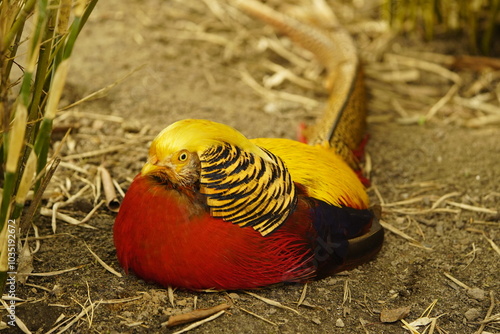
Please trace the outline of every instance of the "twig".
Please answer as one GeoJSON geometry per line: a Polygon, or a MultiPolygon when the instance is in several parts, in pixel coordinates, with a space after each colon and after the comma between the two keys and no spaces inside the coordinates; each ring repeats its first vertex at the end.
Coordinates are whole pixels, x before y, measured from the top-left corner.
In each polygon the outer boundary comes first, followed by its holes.
{"type": "MultiPolygon", "coordinates": [[[[95,307],[92,307],[91,310],[90,317],[87,313],[87,320],[89,324],[88,328],[90,329],[92,326],[93,319],[94,317],[94,313],[95,307]]],[[[94,305],[94,303],[92,301],[90,293],[90,288],[87,280],[85,280],[86,285],[87,289],[87,300],[89,301],[90,305],[94,305]]]]}
{"type": "Polygon", "coordinates": [[[96,253],[92,251],[90,247],[89,247],[86,242],[85,245],[89,251],[99,263],[100,264],[107,270],[111,273],[121,278],[122,276],[122,274],[118,272],[104,262],[96,253]]]}
{"type": "Polygon", "coordinates": [[[419,241],[408,235],[391,224],[385,222],[381,220],[379,220],[380,224],[386,229],[407,240],[410,241],[420,247],[427,250],[432,250],[432,248],[422,245],[419,241]]]}
{"type": "Polygon", "coordinates": [[[462,98],[458,96],[453,97],[453,102],[457,103],[459,105],[475,110],[480,110],[486,113],[490,114],[494,116],[499,116],[500,114],[500,107],[480,101],[476,99],[468,99],[462,98]]]}
{"type": "Polygon", "coordinates": [[[246,293],[268,304],[280,308],[289,310],[297,314],[297,315],[301,315],[298,311],[294,309],[284,305],[279,302],[266,298],[250,292],[246,291],[243,291],[246,293]]]}
{"type": "Polygon", "coordinates": [[[423,210],[415,209],[387,209],[384,211],[389,212],[402,214],[409,215],[421,215],[431,213],[451,213],[456,214],[460,213],[460,210],[455,209],[443,208],[437,208],[435,209],[421,209],[423,210]]]}
{"type": "Polygon", "coordinates": [[[500,115],[485,115],[487,116],[482,116],[469,120],[465,123],[466,126],[471,127],[478,127],[491,124],[500,124],[500,115]]]}
{"type": "Polygon", "coordinates": [[[451,197],[459,196],[462,193],[458,192],[452,192],[447,194],[446,194],[441,197],[432,205],[431,209],[436,209],[442,202],[451,197]]]}
{"type": "Polygon", "coordinates": [[[72,268],[55,271],[42,273],[31,273],[30,276],[36,276],[43,277],[54,276],[69,272],[77,270],[87,265],[87,264],[83,265],[80,265],[72,268]]]}
{"type": "MultiPolygon", "coordinates": [[[[86,307],[82,307],[82,311],[69,322],[61,329],[58,332],[58,334],[65,332],[68,329],[75,323],[88,313],[88,311],[96,307],[100,304],[100,301],[99,301],[95,303],[96,304],[92,303],[86,307]]],[[[47,332],[47,334],[53,333],[52,332],[52,331],[47,332]]]]}
{"type": "Polygon", "coordinates": [[[125,197],[125,193],[119,184],[116,180],[117,179],[112,179],[113,183],[115,187],[115,188],[123,199],[124,195],[125,197]]]}
{"type": "Polygon", "coordinates": [[[54,160],[48,169],[47,172],[34,196],[33,200],[30,205],[26,214],[21,221],[21,229],[20,234],[25,235],[30,225],[29,225],[32,221],[38,207],[41,201],[44,192],[50,181],[58,166],[61,161],[61,158],[54,158],[54,160]]]}
{"type": "Polygon", "coordinates": [[[187,313],[175,315],[170,316],[167,322],[161,324],[162,326],[171,327],[195,321],[200,319],[204,319],[217,313],[225,310],[231,307],[229,304],[224,303],[219,305],[209,308],[195,310],[187,313]]]}
{"type": "Polygon", "coordinates": [[[83,174],[88,175],[89,173],[88,171],[84,169],[69,162],[60,161],[59,165],[64,168],[70,169],[83,174]]]}
{"type": "Polygon", "coordinates": [[[472,224],[485,225],[497,227],[500,227],[500,222],[491,221],[473,220],[469,223],[472,224]]]}
{"type": "Polygon", "coordinates": [[[500,247],[498,247],[494,241],[487,236],[485,232],[479,229],[471,228],[467,228],[466,231],[482,234],[484,238],[488,241],[493,249],[494,250],[500,255],[500,247]]]}
{"type": "Polygon", "coordinates": [[[483,234],[484,238],[489,242],[492,248],[496,251],[499,256],[500,254],[500,249],[493,240],[487,237],[486,234],[483,234]]]}
{"type": "Polygon", "coordinates": [[[173,288],[169,285],[167,288],[167,292],[169,301],[174,308],[175,306],[175,300],[173,288]]]}
{"type": "Polygon", "coordinates": [[[223,310],[205,319],[192,324],[188,326],[181,330],[174,333],[172,334],[179,334],[184,333],[190,330],[200,326],[207,322],[211,321],[217,318],[225,313],[225,311],[223,310]]]}
{"type": "Polygon", "coordinates": [[[432,318],[431,323],[429,329],[429,333],[427,334],[433,334],[436,327],[437,322],[437,318],[432,318]]]}
{"type": "MultiPolygon", "coordinates": [[[[275,75],[283,79],[287,79],[300,87],[312,90],[316,89],[316,86],[310,81],[298,76],[290,70],[278,64],[269,61],[264,62],[264,66],[275,73],[275,75]]],[[[274,85],[267,85],[271,82],[267,81],[266,88],[270,88],[274,85]]],[[[278,84],[282,82],[281,79],[278,84]]]]}
{"type": "Polygon", "coordinates": [[[425,116],[425,120],[429,120],[434,117],[437,112],[447,103],[450,101],[457,92],[460,87],[460,83],[456,83],[449,89],[447,93],[434,104],[429,110],[425,116]]]}
{"type": "Polygon", "coordinates": [[[348,278],[346,278],[344,282],[344,289],[343,293],[342,306],[344,306],[346,302],[351,303],[351,291],[349,283],[350,282],[348,278]]]}
{"type": "Polygon", "coordinates": [[[469,205],[467,204],[454,202],[450,201],[446,201],[447,204],[458,207],[462,209],[478,212],[479,212],[496,215],[497,213],[498,215],[498,211],[491,209],[480,207],[469,205]]]}
{"type": "Polygon", "coordinates": [[[271,99],[280,99],[293,102],[296,102],[310,108],[315,108],[320,104],[315,100],[303,96],[280,91],[275,91],[267,89],[262,86],[251,76],[249,72],[245,69],[240,72],[242,80],[259,94],[266,98],[271,99]]]}
{"type": "Polygon", "coordinates": [[[374,191],[376,195],[379,200],[381,206],[383,206],[385,205],[385,201],[380,192],[378,188],[375,184],[376,183],[372,182],[371,187],[374,191]]]}
{"type": "MultiPolygon", "coordinates": [[[[85,308],[76,316],[57,333],[62,333],[69,328],[86,314],[87,314],[90,309],[94,307],[94,308],[100,304],[111,304],[124,303],[140,299],[143,297],[141,296],[137,296],[133,297],[130,297],[122,299],[100,300],[95,303],[90,305],[85,308]]],[[[62,324],[59,324],[45,334],[50,334],[56,331],[62,324]]],[[[53,306],[68,307],[64,305],[50,304],[49,305],[53,306]]]]}
{"type": "MultiPolygon", "coordinates": [[[[485,316],[485,320],[490,317],[491,313],[492,313],[495,306],[495,299],[494,292],[492,291],[490,291],[490,306],[485,316]]],[[[478,330],[474,333],[477,334],[481,334],[486,326],[488,324],[486,323],[482,323],[478,330]]]]}
{"type": "Polygon", "coordinates": [[[415,58],[394,54],[386,54],[386,58],[388,62],[394,61],[399,64],[404,65],[410,67],[417,68],[426,71],[435,73],[441,76],[446,78],[451,81],[456,83],[460,83],[463,81],[458,74],[438,64],[415,58]]]}
{"type": "Polygon", "coordinates": [[[416,329],[403,319],[400,319],[400,321],[404,324],[404,328],[405,327],[413,334],[420,334],[416,329]]]}
{"type": "Polygon", "coordinates": [[[245,312],[251,315],[268,323],[274,326],[277,326],[277,324],[255,313],[241,307],[237,307],[242,311],[245,312]]]}
{"type": "Polygon", "coordinates": [[[129,297],[121,299],[113,299],[100,301],[101,304],[110,304],[125,303],[137,300],[143,298],[143,296],[142,295],[138,295],[140,296],[129,297]]]}
{"type": "Polygon", "coordinates": [[[365,324],[367,321],[363,319],[360,316],[359,320],[362,327],[365,333],[366,334],[370,334],[370,333],[366,327],[365,324]]]}
{"type": "Polygon", "coordinates": [[[456,284],[465,289],[470,290],[471,288],[462,282],[455,278],[449,274],[445,272],[446,273],[443,273],[445,276],[456,284]]]}
{"type": "Polygon", "coordinates": [[[297,303],[297,307],[298,307],[302,304],[305,299],[307,291],[308,284],[306,283],[305,283],[300,297],[297,303]]]}
{"type": "Polygon", "coordinates": [[[389,207],[405,205],[417,203],[422,201],[425,197],[426,196],[420,196],[412,198],[411,198],[404,200],[395,202],[380,204],[384,207],[389,207]]]}
{"type": "Polygon", "coordinates": [[[306,68],[310,65],[311,59],[305,59],[285,48],[282,43],[274,39],[266,38],[265,41],[267,44],[267,46],[277,54],[285,59],[291,63],[301,68],[306,68]]]}
{"type": "Polygon", "coordinates": [[[29,283],[24,283],[24,285],[33,287],[39,289],[46,291],[50,293],[52,292],[52,289],[50,289],[40,285],[29,283]]]}
{"type": "Polygon", "coordinates": [[[101,175],[101,180],[103,187],[106,199],[107,206],[110,211],[114,212],[118,212],[121,204],[117,197],[114,186],[112,178],[109,172],[103,166],[99,166],[98,169],[101,175]]]}
{"type": "MultiPolygon", "coordinates": [[[[90,187],[89,183],[83,187],[75,194],[69,197],[66,201],[62,202],[58,202],[54,204],[51,211],[52,211],[52,227],[53,233],[56,233],[56,218],[61,217],[60,219],[65,221],[71,224],[82,224],[79,221],[69,216],[63,214],[59,215],[58,211],[59,207],[62,207],[72,203],[77,199],[81,197],[82,194],[90,188],[90,187]]],[[[67,188],[70,189],[69,185],[67,188]]]]}
{"type": "MultiPolygon", "coordinates": [[[[58,211],[54,217],[72,225],[82,226],[83,227],[93,229],[97,229],[96,227],[83,223],[72,217],[68,215],[59,212],[58,211]]],[[[46,208],[41,208],[40,213],[43,216],[49,217],[53,217],[53,210],[46,208]]]]}
{"type": "Polygon", "coordinates": [[[464,269],[469,267],[469,266],[476,258],[477,249],[476,248],[475,243],[472,243],[472,251],[466,254],[464,257],[466,257],[470,255],[472,255],[472,257],[470,261],[467,264],[464,269]]]}
{"type": "Polygon", "coordinates": [[[105,202],[103,199],[101,202],[100,202],[95,206],[93,208],[80,222],[80,224],[83,224],[90,220],[94,214],[105,202]]]}

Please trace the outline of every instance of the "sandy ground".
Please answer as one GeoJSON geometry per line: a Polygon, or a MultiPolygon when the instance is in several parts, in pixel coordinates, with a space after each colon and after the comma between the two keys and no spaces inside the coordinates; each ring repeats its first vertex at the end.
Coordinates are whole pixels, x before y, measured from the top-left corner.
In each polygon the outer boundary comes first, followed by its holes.
{"type": "MultiPolygon", "coordinates": [[[[381,323],[381,310],[411,307],[406,322],[417,320],[431,304],[436,301],[428,316],[437,319],[434,333],[476,333],[491,304],[490,293],[500,296],[500,257],[488,240],[499,245],[500,129],[494,125],[471,128],[463,125],[480,114],[450,103],[438,111],[435,117],[423,124],[407,121],[426,113],[452,85],[441,76],[416,69],[421,76],[405,82],[399,71],[400,81],[380,80],[380,72],[393,73],[381,55],[406,51],[435,51],[415,40],[389,39],[380,25],[361,25],[376,16],[376,7],[353,8],[349,4],[339,15],[356,37],[367,65],[370,116],[368,154],[370,158],[372,187],[368,190],[373,202],[384,204],[384,221],[413,238],[413,242],[388,231],[383,249],[375,260],[349,272],[308,284],[304,304],[297,307],[304,285],[275,286],[253,292],[290,307],[299,313],[270,305],[242,291],[212,293],[175,291],[172,305],[167,290],[124,273],[118,265],[112,240],[112,227],[115,214],[102,206],[87,223],[93,228],[74,226],[58,220],[55,235],[49,218],[39,217],[36,222],[41,239],[29,241],[32,248],[40,246],[33,259],[34,273],[46,273],[73,268],[78,269],[50,276],[29,276],[28,285],[17,286],[17,295],[28,302],[18,304],[16,313],[32,332],[44,333],[56,326],[56,320],[68,321],[81,314],[67,331],[77,333],[170,333],[182,329],[183,325],[170,329],[160,326],[172,315],[231,301],[235,305],[223,315],[190,332],[199,333],[405,333],[401,322],[381,323]],[[91,254],[86,245],[111,267],[123,274],[121,278],[104,269],[91,254]],[[399,99],[407,116],[398,108],[391,96],[399,99]],[[377,38],[388,42],[377,48],[373,42],[377,38]],[[445,273],[459,281],[454,283],[445,273]]],[[[71,125],[74,129],[62,152],[64,163],[57,172],[50,190],[69,194],[53,201],[64,201],[90,183],[95,185],[98,166],[103,163],[125,190],[146,159],[148,144],[155,134],[172,122],[184,118],[205,118],[232,125],[249,137],[295,137],[299,123],[311,123],[322,109],[302,103],[269,99],[258,94],[243,81],[241,73],[247,70],[259,83],[269,72],[264,65],[268,59],[289,68],[298,68],[264,46],[263,36],[273,36],[271,28],[242,15],[218,18],[207,6],[213,1],[108,0],[100,2],[82,33],[72,61],[64,103],[73,102],[130,74],[101,98],[70,109],[80,114],[61,113],[56,126],[71,125]],[[109,147],[106,154],[79,155],[109,147]],[[85,172],[72,170],[71,165],[83,168],[85,172]]],[[[59,210],[81,220],[98,201],[90,185],[78,199],[59,210]]],[[[273,89],[300,95],[324,103],[326,98],[319,78],[309,90],[287,82],[273,89]]],[[[451,38],[440,52],[461,49],[462,40],[451,38]]],[[[480,72],[459,73],[470,82],[479,78],[480,72]]],[[[484,332],[499,333],[500,325],[489,323],[484,332]]],[[[464,83],[458,92],[462,93],[470,86],[464,83]]],[[[318,67],[308,60],[312,73],[318,67]]],[[[498,314],[500,309],[497,305],[490,314],[498,314]]],[[[311,56],[295,48],[306,59],[311,56]]],[[[483,91],[495,86],[494,80],[483,91]]],[[[15,328],[3,332],[19,332],[15,328]]]]}

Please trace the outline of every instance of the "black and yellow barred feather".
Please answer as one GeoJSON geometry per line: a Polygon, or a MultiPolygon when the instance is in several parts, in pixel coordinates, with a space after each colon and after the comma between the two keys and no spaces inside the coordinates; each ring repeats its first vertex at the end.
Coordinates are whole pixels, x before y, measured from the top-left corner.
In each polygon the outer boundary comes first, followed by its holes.
{"type": "Polygon", "coordinates": [[[285,165],[281,159],[263,148],[269,159],[265,159],[252,153],[244,151],[238,147],[227,142],[207,149],[200,157],[201,168],[200,183],[200,190],[206,196],[208,205],[213,216],[243,227],[250,226],[259,232],[264,236],[272,232],[282,224],[293,210],[297,202],[295,186],[285,165]]]}

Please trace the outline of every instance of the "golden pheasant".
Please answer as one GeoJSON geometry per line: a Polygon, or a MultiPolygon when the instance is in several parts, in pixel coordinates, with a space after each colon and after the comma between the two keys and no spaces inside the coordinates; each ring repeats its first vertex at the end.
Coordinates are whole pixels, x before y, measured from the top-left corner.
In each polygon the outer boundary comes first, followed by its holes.
{"type": "Polygon", "coordinates": [[[364,135],[365,116],[364,91],[359,63],[352,40],[340,26],[330,35],[303,24],[252,0],[237,1],[239,7],[276,27],[316,55],[329,72],[328,85],[331,94],[325,114],[308,135],[309,142],[329,144],[313,146],[286,139],[248,139],[232,127],[204,120],[185,120],[174,123],[162,131],[152,143],[147,162],[128,190],[114,225],[114,237],[118,259],[125,270],[132,270],[140,277],[163,285],[192,289],[239,289],[256,288],[280,282],[303,282],[324,277],[366,262],[378,252],[383,242],[383,230],[378,222],[378,215],[369,209],[368,196],[353,169],[358,164],[352,153],[359,145],[364,135]]]}
{"type": "Polygon", "coordinates": [[[374,256],[380,248],[383,240],[383,231],[368,206],[368,198],[362,185],[353,171],[333,150],[319,146],[312,146],[287,139],[258,139],[250,140],[231,127],[210,121],[189,119],[174,123],[162,131],[155,139],[150,148],[148,160],[129,188],[114,225],[114,237],[118,259],[125,270],[132,270],[140,277],[163,285],[192,289],[243,289],[260,287],[279,282],[302,282],[323,277],[355,266],[374,256]]]}

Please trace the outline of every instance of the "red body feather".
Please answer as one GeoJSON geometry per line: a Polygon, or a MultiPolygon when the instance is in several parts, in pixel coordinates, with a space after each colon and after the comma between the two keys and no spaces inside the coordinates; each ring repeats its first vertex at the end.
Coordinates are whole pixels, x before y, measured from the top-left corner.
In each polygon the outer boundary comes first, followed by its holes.
{"type": "Polygon", "coordinates": [[[348,238],[364,233],[370,226],[365,218],[360,226],[345,221],[346,228],[330,227],[329,221],[341,218],[318,212],[313,200],[300,193],[296,209],[278,230],[265,237],[250,227],[241,227],[210,216],[200,194],[187,188],[177,189],[159,183],[150,177],[138,175],[130,186],[114,225],[114,240],[119,261],[126,271],[131,270],[144,279],[164,285],[192,289],[242,289],[255,288],[281,282],[302,282],[328,275],[351,267],[333,254],[321,255],[326,241],[319,241],[317,230],[324,228],[321,234],[334,238],[335,244],[346,242],[348,238]]]}
{"type": "Polygon", "coordinates": [[[300,200],[297,209],[280,230],[269,236],[263,237],[251,227],[243,228],[216,218],[211,217],[201,203],[196,198],[197,194],[186,189],[176,190],[154,182],[149,178],[138,174],[128,191],[114,225],[114,236],[118,259],[126,271],[132,269],[137,275],[149,281],[153,281],[165,286],[173,286],[194,289],[241,289],[258,287],[284,281],[304,281],[314,277],[314,267],[311,261],[313,254],[311,245],[315,232],[312,226],[307,203],[300,200]]]}

